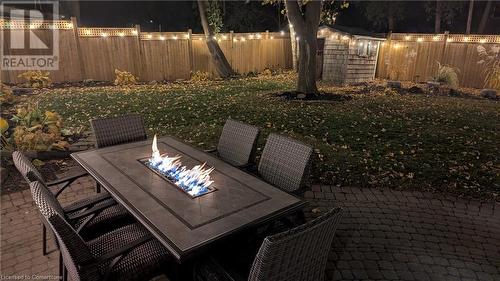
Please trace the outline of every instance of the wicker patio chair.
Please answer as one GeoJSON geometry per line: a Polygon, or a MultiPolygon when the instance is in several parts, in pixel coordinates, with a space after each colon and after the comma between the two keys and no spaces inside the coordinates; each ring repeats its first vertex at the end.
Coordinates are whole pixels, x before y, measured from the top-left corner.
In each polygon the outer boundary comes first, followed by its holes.
{"type": "Polygon", "coordinates": [[[33,181],[39,181],[50,188],[58,188],[56,192],[57,197],[63,190],[69,186],[76,180],[89,174],[85,171],[80,169],[74,169],[70,176],[58,178],[53,181],[46,181],[41,174],[32,163],[22,152],[18,151],[14,151],[12,154],[13,161],[16,167],[25,180],[29,183],[33,181]],[[27,176],[30,171],[33,173],[33,177],[30,180],[27,176]]]}
{"type": "Polygon", "coordinates": [[[278,234],[266,237],[256,255],[249,272],[237,272],[224,266],[236,260],[231,254],[225,253],[219,258],[208,258],[202,262],[198,262],[195,266],[194,274],[195,280],[204,281],[246,280],[255,281],[320,281],[324,280],[325,269],[335,232],[342,216],[342,208],[335,208],[320,217],[300,226],[278,234]]]}
{"type": "MultiPolygon", "coordinates": [[[[35,202],[39,207],[49,205],[54,209],[59,210],[62,217],[64,217],[76,228],[78,228],[81,235],[87,239],[91,239],[118,226],[132,222],[133,220],[129,213],[106,193],[94,195],[84,199],[74,202],[64,207],[63,208],[57,199],[58,193],[54,194],[43,182],[37,181],[36,170],[27,172],[26,177],[30,186],[32,195],[35,202]],[[35,179],[35,181],[30,181],[30,179],[35,179]],[[40,195],[44,195],[42,198],[40,195]]],[[[47,255],[47,222],[42,219],[42,251],[43,255],[47,255]]]]}
{"type": "MultiPolygon", "coordinates": [[[[131,142],[146,140],[147,136],[142,116],[138,114],[127,114],[120,116],[96,119],[90,120],[92,130],[95,137],[95,144],[96,148],[100,148],[131,142]]],[[[98,182],[95,190],[99,193],[101,191],[101,187],[98,182]]]]}
{"type": "Polygon", "coordinates": [[[234,166],[240,167],[244,167],[253,162],[255,155],[257,141],[260,131],[257,127],[238,121],[232,119],[228,119],[224,126],[216,149],[208,152],[215,152],[220,158],[234,166]]]}
{"type": "Polygon", "coordinates": [[[41,207],[42,214],[54,233],[61,251],[60,261],[64,264],[62,275],[63,280],[67,280],[67,274],[73,281],[116,280],[147,280],[165,271],[165,266],[170,260],[170,255],[160,242],[153,237],[144,227],[136,223],[122,227],[89,241],[85,241],[64,218],[60,216],[60,211],[54,209],[49,206],[41,207]]]}
{"type": "Polygon", "coordinates": [[[259,163],[258,170],[263,179],[285,191],[290,192],[294,192],[299,190],[307,184],[309,176],[311,160],[313,149],[302,143],[286,137],[271,133],[268,137],[259,163]]]}
{"type": "Polygon", "coordinates": [[[95,119],[90,121],[95,138],[96,147],[99,148],[131,142],[139,141],[147,139],[146,131],[144,126],[144,122],[142,116],[138,114],[128,114],[123,116],[95,119]]]}

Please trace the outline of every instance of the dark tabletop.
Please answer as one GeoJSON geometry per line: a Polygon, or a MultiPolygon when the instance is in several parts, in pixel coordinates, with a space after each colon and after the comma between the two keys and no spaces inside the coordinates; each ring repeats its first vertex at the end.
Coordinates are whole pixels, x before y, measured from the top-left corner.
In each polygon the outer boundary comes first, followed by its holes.
{"type": "Polygon", "coordinates": [[[122,204],[168,248],[179,262],[206,246],[232,233],[268,220],[272,220],[301,208],[304,204],[301,200],[266,183],[260,179],[244,172],[208,154],[170,137],[158,138],[158,147],[161,153],[166,153],[170,156],[181,155],[182,164],[190,167],[206,162],[209,167],[216,167],[211,174],[215,191],[195,198],[191,197],[138,161],[151,156],[151,140],[74,153],[71,156],[96,179],[114,198],[122,204]]]}

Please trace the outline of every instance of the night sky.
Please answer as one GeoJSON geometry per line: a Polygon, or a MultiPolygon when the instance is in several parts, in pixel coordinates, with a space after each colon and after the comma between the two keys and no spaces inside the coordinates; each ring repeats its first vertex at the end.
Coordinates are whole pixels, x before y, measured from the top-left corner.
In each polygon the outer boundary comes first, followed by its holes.
{"type": "MultiPolygon", "coordinates": [[[[140,24],[143,31],[185,31],[190,28],[196,33],[202,32],[196,1],[80,1],[79,26],[114,27],[129,27],[140,24]]],[[[283,9],[283,5],[262,5],[262,1],[224,1],[218,0],[224,15],[224,22],[223,33],[231,30],[238,32],[276,31],[287,29],[287,19],[279,12],[283,9]]],[[[434,33],[434,16],[432,9],[435,5],[435,1],[405,1],[400,3],[404,8],[400,19],[395,22],[394,32],[411,32],[434,33]]],[[[386,33],[388,29],[385,23],[377,25],[366,17],[365,10],[370,1],[349,1],[349,8],[340,10],[336,21],[337,25],[360,28],[369,31],[386,33]]],[[[442,20],[442,31],[447,30],[453,33],[464,33],[467,19],[469,1],[445,2],[458,7],[452,19],[442,20]]],[[[493,34],[500,34],[500,1],[493,0],[490,18],[486,27],[486,33],[493,34]]],[[[472,33],[477,30],[486,2],[485,0],[475,0],[472,26],[472,33]]],[[[397,5],[398,2],[390,1],[391,5],[397,5]]],[[[384,1],[377,1],[380,5],[384,5],[384,1]]]]}

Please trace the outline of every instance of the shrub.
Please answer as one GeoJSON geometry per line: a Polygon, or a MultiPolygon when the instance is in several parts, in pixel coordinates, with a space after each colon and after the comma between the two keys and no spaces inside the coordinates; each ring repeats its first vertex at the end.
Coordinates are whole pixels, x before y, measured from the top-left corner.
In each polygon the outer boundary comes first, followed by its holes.
{"type": "Polygon", "coordinates": [[[12,103],[15,101],[15,97],[10,87],[1,83],[0,84],[0,104],[2,105],[12,103]]]}
{"type": "Polygon", "coordinates": [[[458,69],[456,69],[452,67],[444,65],[441,65],[438,61],[438,70],[436,76],[434,77],[434,81],[442,83],[454,88],[458,87],[459,83],[458,74],[457,76],[458,69]]]}
{"type": "Polygon", "coordinates": [[[115,69],[116,78],[115,79],[114,84],[117,85],[133,85],[137,83],[138,78],[129,72],[125,71],[121,71],[117,69],[115,69]]]}
{"type": "Polygon", "coordinates": [[[28,71],[18,75],[18,78],[22,78],[28,81],[25,84],[26,87],[37,88],[45,88],[49,87],[52,83],[49,72],[35,71],[28,71]]]}
{"type": "Polygon", "coordinates": [[[69,147],[69,143],[63,140],[61,133],[63,123],[61,118],[58,113],[47,111],[44,113],[36,106],[26,108],[19,108],[16,115],[12,119],[16,124],[13,135],[14,145],[20,150],[31,150],[42,151],[54,149],[63,150],[67,149],[69,147]]]}
{"type": "Polygon", "coordinates": [[[192,74],[190,80],[196,82],[209,81],[211,80],[211,76],[210,73],[202,71],[197,71],[193,73],[192,74]]]}
{"type": "Polygon", "coordinates": [[[480,45],[477,48],[478,55],[480,59],[477,63],[483,66],[483,74],[485,75],[484,82],[484,87],[489,87],[495,89],[500,90],[500,46],[494,45],[490,47],[489,52],[484,46],[480,45]]]}
{"type": "Polygon", "coordinates": [[[273,73],[271,69],[267,68],[265,69],[258,75],[268,77],[273,75],[273,73]]]}
{"type": "Polygon", "coordinates": [[[0,118],[0,124],[1,142],[1,146],[2,150],[10,148],[9,147],[9,141],[7,136],[7,132],[9,128],[9,126],[8,122],[4,118],[0,118]]]}

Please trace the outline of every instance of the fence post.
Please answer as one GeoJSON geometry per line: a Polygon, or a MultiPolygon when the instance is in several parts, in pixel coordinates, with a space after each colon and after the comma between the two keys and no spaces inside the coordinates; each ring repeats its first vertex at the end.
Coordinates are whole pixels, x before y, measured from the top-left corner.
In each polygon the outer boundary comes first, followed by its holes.
{"type": "Polygon", "coordinates": [[[84,65],[83,56],[81,49],[79,36],[78,33],[78,22],[76,17],[71,17],[71,20],[73,32],[73,36],[75,41],[76,47],[76,54],[77,54],[80,71],[79,80],[82,81],[86,79],[87,79],[84,65]]]}
{"type": "Polygon", "coordinates": [[[387,55],[387,56],[384,62],[384,63],[386,66],[386,70],[385,77],[386,79],[390,79],[390,73],[391,63],[392,45],[392,31],[390,31],[388,32],[387,41],[387,48],[389,48],[385,51],[387,55]]]}
{"type": "Polygon", "coordinates": [[[190,77],[192,72],[193,74],[194,70],[194,64],[193,60],[194,54],[193,55],[192,37],[192,30],[190,29],[188,29],[188,45],[189,59],[190,75],[189,73],[190,77]]]}
{"type": "Polygon", "coordinates": [[[230,30],[229,37],[230,43],[229,47],[230,45],[229,51],[230,49],[230,63],[233,68],[233,52],[234,36],[234,31],[232,30],[230,30]]]}
{"type": "Polygon", "coordinates": [[[141,29],[139,24],[135,25],[135,27],[137,32],[136,37],[136,43],[139,54],[139,73],[138,75],[140,80],[146,81],[149,79],[145,79],[146,70],[145,67],[146,67],[144,63],[144,53],[142,48],[141,39],[141,29]]]}
{"type": "Polygon", "coordinates": [[[440,56],[440,63],[444,64],[444,60],[443,62],[445,56],[447,45],[449,35],[449,31],[445,31],[443,38],[443,42],[442,49],[440,56]]]}

